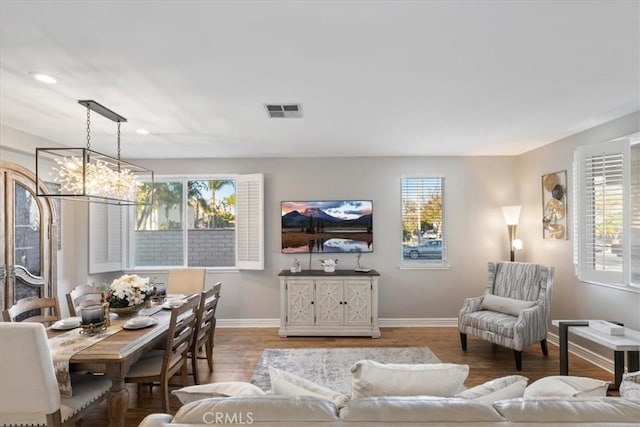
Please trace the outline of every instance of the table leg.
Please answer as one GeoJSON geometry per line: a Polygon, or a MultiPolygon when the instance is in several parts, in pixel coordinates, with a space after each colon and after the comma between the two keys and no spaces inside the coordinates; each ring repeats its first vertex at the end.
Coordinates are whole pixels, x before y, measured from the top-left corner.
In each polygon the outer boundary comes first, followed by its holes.
{"type": "Polygon", "coordinates": [[[619,389],[620,384],[622,380],[622,376],[624,371],[624,351],[614,351],[614,384],[609,387],[609,390],[616,391],[619,389]]]}
{"type": "Polygon", "coordinates": [[[640,352],[638,351],[628,351],[627,354],[628,372],[633,372],[640,371],[640,352]]]}
{"type": "Polygon", "coordinates": [[[112,379],[112,385],[107,396],[107,414],[109,418],[111,427],[125,427],[126,415],[128,409],[129,399],[129,393],[124,381],[124,377],[120,371],[120,367],[114,367],[107,370],[107,375],[112,379]]]}
{"type": "Polygon", "coordinates": [[[569,327],[574,326],[588,326],[588,322],[580,321],[568,321],[566,322],[559,322],[559,345],[560,367],[560,375],[569,375],[568,362],[568,331],[569,327]]]}

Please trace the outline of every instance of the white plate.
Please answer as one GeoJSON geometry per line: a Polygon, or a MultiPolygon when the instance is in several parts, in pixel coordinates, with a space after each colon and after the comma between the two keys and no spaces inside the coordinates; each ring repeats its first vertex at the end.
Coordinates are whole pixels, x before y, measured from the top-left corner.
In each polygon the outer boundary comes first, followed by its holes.
{"type": "Polygon", "coordinates": [[[171,309],[179,306],[183,304],[185,301],[181,299],[173,299],[175,300],[170,300],[163,303],[162,306],[163,309],[171,309]]]}
{"type": "Polygon", "coordinates": [[[56,322],[51,326],[52,329],[57,330],[68,330],[76,328],[80,326],[81,322],[81,318],[79,317],[70,317],[72,318],[63,319],[56,322]]]}
{"type": "Polygon", "coordinates": [[[139,329],[143,328],[157,324],[157,320],[155,318],[147,316],[139,316],[131,319],[124,323],[123,328],[126,329],[139,329]]]}

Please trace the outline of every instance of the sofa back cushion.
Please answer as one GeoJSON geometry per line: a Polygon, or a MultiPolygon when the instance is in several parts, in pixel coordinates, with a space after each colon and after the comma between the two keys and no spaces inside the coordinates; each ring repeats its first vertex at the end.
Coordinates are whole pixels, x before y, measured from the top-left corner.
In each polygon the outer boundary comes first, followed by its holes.
{"type": "Polygon", "coordinates": [[[192,402],[181,407],[176,414],[172,422],[179,424],[250,424],[258,422],[303,422],[307,421],[322,422],[332,422],[338,420],[337,410],[335,405],[331,401],[314,397],[306,396],[295,397],[287,396],[242,396],[244,397],[212,398],[192,402]]]}
{"type": "Polygon", "coordinates": [[[467,422],[477,424],[483,422],[505,421],[503,417],[492,407],[475,400],[458,398],[446,398],[430,396],[391,396],[387,397],[373,397],[351,400],[340,412],[340,418],[345,421],[398,423],[403,422],[423,423],[450,422],[467,422]]]}
{"type": "Polygon", "coordinates": [[[463,384],[469,373],[469,365],[463,365],[443,363],[429,364],[386,364],[370,360],[362,360],[357,362],[351,367],[352,377],[352,400],[364,397],[391,396],[452,396],[463,389],[463,384]]]}
{"type": "Polygon", "coordinates": [[[561,399],[556,398],[534,399],[520,399],[504,400],[493,403],[493,407],[506,418],[513,422],[558,424],[559,423],[603,423],[603,425],[614,425],[614,423],[627,423],[631,425],[636,425],[640,419],[640,404],[629,400],[613,397],[606,397],[602,398],[583,398],[561,399]]]}

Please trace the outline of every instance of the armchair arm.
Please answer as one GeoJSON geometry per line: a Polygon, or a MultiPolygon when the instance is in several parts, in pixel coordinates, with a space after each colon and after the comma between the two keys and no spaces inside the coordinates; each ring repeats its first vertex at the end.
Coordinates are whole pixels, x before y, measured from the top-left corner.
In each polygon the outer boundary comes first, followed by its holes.
{"type": "Polygon", "coordinates": [[[164,427],[172,421],[174,417],[171,414],[155,413],[147,416],[141,422],[138,427],[164,427]]]}
{"type": "Polygon", "coordinates": [[[478,297],[474,297],[465,299],[464,303],[461,309],[460,310],[460,314],[465,314],[473,312],[478,311],[480,310],[481,306],[484,296],[480,296],[478,297]]]}
{"type": "Polygon", "coordinates": [[[547,322],[544,307],[541,305],[535,305],[522,311],[521,311],[514,326],[514,341],[517,347],[522,348],[545,339],[547,335],[547,322]]]}

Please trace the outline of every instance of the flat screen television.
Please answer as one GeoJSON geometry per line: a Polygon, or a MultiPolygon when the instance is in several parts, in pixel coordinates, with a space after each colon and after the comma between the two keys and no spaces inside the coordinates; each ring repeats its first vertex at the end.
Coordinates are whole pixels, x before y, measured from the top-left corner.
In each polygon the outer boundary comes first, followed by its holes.
{"type": "Polygon", "coordinates": [[[328,201],[281,201],[281,209],[282,253],[342,253],[373,252],[372,200],[330,200],[328,201]]]}

